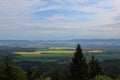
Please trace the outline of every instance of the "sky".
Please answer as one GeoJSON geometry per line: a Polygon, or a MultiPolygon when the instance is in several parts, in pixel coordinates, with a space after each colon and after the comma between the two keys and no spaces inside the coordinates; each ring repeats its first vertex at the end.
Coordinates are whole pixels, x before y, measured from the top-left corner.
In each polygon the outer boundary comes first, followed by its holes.
{"type": "Polygon", "coordinates": [[[120,39],[120,0],[0,0],[0,40],[60,40],[79,39],[120,39]]]}

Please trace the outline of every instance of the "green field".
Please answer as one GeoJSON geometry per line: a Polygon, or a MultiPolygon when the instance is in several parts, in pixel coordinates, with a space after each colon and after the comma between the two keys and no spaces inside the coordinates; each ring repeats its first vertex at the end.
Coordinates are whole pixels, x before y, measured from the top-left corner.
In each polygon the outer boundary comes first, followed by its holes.
{"type": "Polygon", "coordinates": [[[96,59],[98,59],[100,61],[109,60],[120,59],[120,54],[107,54],[104,53],[100,54],[90,54],[86,56],[88,59],[91,59],[91,56],[94,55],[96,59]]]}
{"type": "Polygon", "coordinates": [[[43,50],[45,51],[41,51],[29,52],[15,52],[15,54],[19,54],[22,56],[18,58],[17,59],[17,60],[28,61],[54,61],[61,60],[67,57],[72,57],[72,56],[74,52],[75,51],[61,50],[43,50]]]}
{"type": "MultiPolygon", "coordinates": [[[[28,52],[13,52],[16,54],[20,54],[21,56],[15,59],[18,59],[16,60],[27,61],[58,61],[67,59],[71,59],[73,56],[74,50],[40,50],[42,51],[28,52]]],[[[83,51],[83,54],[84,52],[86,56],[89,60],[93,54],[95,57],[96,58],[100,60],[101,61],[109,59],[120,59],[120,55],[118,54],[106,54],[101,52],[103,51],[99,50],[91,50],[87,51],[83,51]],[[97,53],[99,54],[96,54],[97,53]]]]}

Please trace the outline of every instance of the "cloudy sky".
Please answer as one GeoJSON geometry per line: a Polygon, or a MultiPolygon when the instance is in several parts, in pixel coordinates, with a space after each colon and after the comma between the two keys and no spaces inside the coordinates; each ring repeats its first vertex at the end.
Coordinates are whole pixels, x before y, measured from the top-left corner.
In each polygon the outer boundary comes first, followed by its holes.
{"type": "Polygon", "coordinates": [[[0,0],[0,39],[3,40],[9,39],[10,40],[36,40],[55,40],[62,39],[60,40],[67,39],[106,39],[111,38],[116,39],[120,38],[120,0],[0,0]]]}

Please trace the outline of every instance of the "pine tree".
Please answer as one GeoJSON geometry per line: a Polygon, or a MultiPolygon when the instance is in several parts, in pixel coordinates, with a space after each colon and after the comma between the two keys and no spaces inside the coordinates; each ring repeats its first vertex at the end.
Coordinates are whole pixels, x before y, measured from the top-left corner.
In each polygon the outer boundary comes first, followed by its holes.
{"type": "Polygon", "coordinates": [[[74,54],[74,56],[71,63],[70,70],[70,80],[87,80],[88,76],[87,77],[88,69],[88,68],[86,60],[83,54],[82,49],[79,43],[76,48],[76,50],[74,54]]]}
{"type": "Polygon", "coordinates": [[[95,61],[94,56],[92,56],[91,60],[88,65],[89,65],[89,74],[90,78],[94,78],[96,76],[101,74],[102,72],[101,71],[101,67],[97,59],[95,61]]]}

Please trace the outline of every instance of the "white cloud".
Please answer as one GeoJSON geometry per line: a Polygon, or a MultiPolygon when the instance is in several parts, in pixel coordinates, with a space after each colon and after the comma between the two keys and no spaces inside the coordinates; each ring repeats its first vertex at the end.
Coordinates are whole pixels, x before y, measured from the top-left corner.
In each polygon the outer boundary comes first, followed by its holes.
{"type": "Polygon", "coordinates": [[[13,16],[17,15],[17,16],[21,15],[25,15],[30,13],[33,12],[36,7],[44,5],[44,4],[43,0],[1,0],[0,3],[0,12],[6,13],[8,15],[15,15],[13,16]]]}
{"type": "Polygon", "coordinates": [[[89,18],[97,23],[101,24],[101,22],[103,23],[104,21],[104,24],[109,24],[116,23],[120,22],[120,21],[116,21],[114,18],[114,17],[119,16],[120,11],[120,7],[119,4],[120,4],[119,0],[114,0],[116,1],[111,0],[107,0],[103,1],[103,0],[98,2],[98,3],[92,5],[88,5],[84,6],[85,5],[80,5],[79,2],[83,3],[84,1],[84,3],[88,1],[89,0],[75,0],[77,1],[69,0],[54,0],[54,1],[62,4],[57,5],[48,6],[41,8],[38,9],[38,11],[42,11],[53,10],[59,10],[74,11],[83,12],[92,14],[94,15],[91,15],[87,18],[89,18]]]}
{"type": "Polygon", "coordinates": [[[70,0],[52,0],[55,2],[62,4],[67,4],[65,3],[71,4],[75,4],[84,3],[90,0],[74,0],[76,1],[70,0]]]}
{"type": "Polygon", "coordinates": [[[115,26],[110,27],[111,25],[108,27],[107,27],[103,25],[115,24],[120,22],[120,21],[115,19],[115,17],[120,16],[120,1],[118,0],[102,0],[95,4],[87,5],[80,5],[90,1],[88,0],[52,0],[53,3],[50,4],[47,0],[1,0],[0,3],[0,34],[4,34],[5,35],[0,35],[1,38],[3,38],[7,37],[8,34],[9,38],[8,36],[9,39],[11,34],[11,36],[17,38],[20,37],[16,35],[19,35],[24,36],[20,38],[24,38],[28,36],[29,36],[29,40],[31,35],[32,36],[36,35],[36,39],[40,34],[41,38],[46,38],[41,36],[53,35],[52,34],[56,37],[57,37],[55,33],[57,33],[58,32],[61,37],[62,39],[64,34],[64,37],[79,37],[79,36],[83,37],[85,36],[86,37],[91,34],[92,35],[95,37],[108,37],[120,37],[119,35],[120,29],[119,27],[112,28],[115,26]],[[70,11],[74,12],[81,13],[81,12],[89,14],[85,16],[91,21],[82,21],[81,14],[79,15],[68,13],[70,15],[64,15],[61,13],[54,13],[50,16],[44,16],[43,14],[44,19],[36,21],[31,16],[32,13],[48,11],[52,11],[51,10],[58,10],[70,11]],[[60,35],[60,32],[61,33],[63,34],[60,35]],[[112,35],[109,34],[112,33],[112,35]]]}

